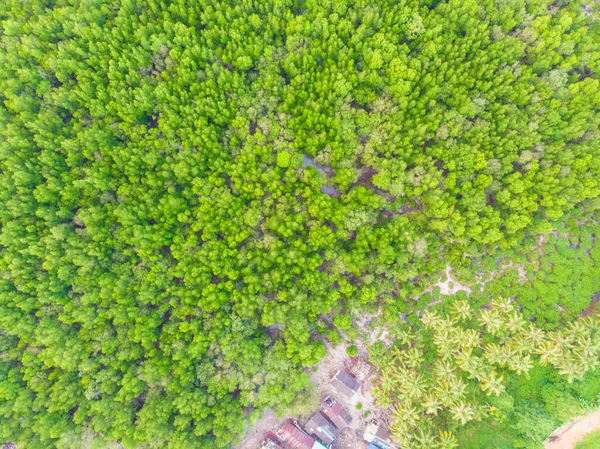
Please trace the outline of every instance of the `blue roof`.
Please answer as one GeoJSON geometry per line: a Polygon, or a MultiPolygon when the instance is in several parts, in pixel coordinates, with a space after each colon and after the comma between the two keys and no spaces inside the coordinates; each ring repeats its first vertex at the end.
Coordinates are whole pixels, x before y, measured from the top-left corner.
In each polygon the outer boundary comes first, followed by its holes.
{"type": "Polygon", "coordinates": [[[328,449],[324,446],[319,442],[315,440],[314,445],[313,444],[312,449],[328,449]]]}
{"type": "Polygon", "coordinates": [[[387,449],[389,446],[383,443],[381,443],[381,446],[374,444],[375,443],[370,443],[367,449],[387,449]]]}

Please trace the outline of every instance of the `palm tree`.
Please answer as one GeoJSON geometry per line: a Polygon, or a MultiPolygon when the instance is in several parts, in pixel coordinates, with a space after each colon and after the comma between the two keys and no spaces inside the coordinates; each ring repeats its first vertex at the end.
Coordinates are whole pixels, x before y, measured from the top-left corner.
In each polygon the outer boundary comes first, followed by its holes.
{"type": "Polygon", "coordinates": [[[467,300],[457,300],[451,307],[451,312],[452,316],[458,320],[468,320],[473,315],[471,307],[467,300]]]}
{"type": "Polygon", "coordinates": [[[396,405],[392,411],[391,415],[394,420],[399,423],[396,427],[407,428],[414,427],[418,424],[421,419],[419,412],[412,402],[404,400],[396,404],[396,405]]]}
{"type": "Polygon", "coordinates": [[[480,341],[480,332],[474,329],[467,329],[464,336],[465,342],[465,346],[468,347],[474,347],[478,345],[480,341]]]}
{"type": "Polygon", "coordinates": [[[515,308],[513,303],[510,298],[498,298],[494,300],[493,299],[493,303],[494,307],[501,311],[505,313],[507,313],[511,311],[515,308]]]}
{"type": "Polygon", "coordinates": [[[509,331],[513,333],[519,332],[525,327],[526,323],[522,316],[517,311],[513,311],[507,315],[506,322],[506,326],[509,331]]]}
{"type": "Polygon", "coordinates": [[[517,356],[518,352],[515,348],[510,346],[511,345],[506,345],[499,347],[501,348],[500,350],[502,355],[501,362],[501,366],[507,366],[511,360],[512,360],[517,356]]]}
{"type": "Polygon", "coordinates": [[[502,366],[504,363],[504,353],[502,348],[503,347],[496,343],[488,343],[485,348],[484,357],[492,364],[496,364],[502,366]]]}
{"type": "Polygon", "coordinates": [[[559,370],[559,374],[566,376],[569,383],[572,383],[576,379],[582,377],[582,367],[570,358],[563,358],[561,362],[557,367],[559,370]]]}
{"type": "Polygon", "coordinates": [[[445,316],[445,317],[439,319],[434,329],[437,331],[450,331],[454,328],[454,324],[452,321],[449,317],[445,316]]]}
{"type": "Polygon", "coordinates": [[[413,342],[414,336],[410,331],[402,330],[398,332],[398,338],[404,346],[405,345],[411,346],[412,342],[413,342]]]}
{"type": "Polygon", "coordinates": [[[404,352],[404,361],[408,367],[412,368],[416,368],[421,365],[423,361],[423,357],[421,352],[416,348],[414,347],[409,350],[404,352]]]}
{"type": "Polygon", "coordinates": [[[433,392],[428,392],[423,398],[421,405],[426,414],[430,414],[437,415],[438,410],[440,410],[442,405],[440,401],[433,392]]]}
{"type": "Polygon", "coordinates": [[[576,353],[580,354],[584,358],[593,359],[597,359],[600,352],[600,341],[597,339],[593,339],[589,336],[585,335],[581,335],[576,337],[575,346],[573,350],[576,353]]]}
{"type": "Polygon", "coordinates": [[[473,329],[469,329],[455,328],[450,333],[447,338],[448,342],[455,346],[457,351],[462,348],[471,348],[477,345],[479,341],[479,332],[473,329]]]}
{"type": "Polygon", "coordinates": [[[402,363],[404,356],[405,350],[397,346],[393,346],[391,349],[391,353],[392,361],[397,363],[402,364],[402,363]]]}
{"type": "Polygon", "coordinates": [[[579,354],[575,354],[574,359],[575,359],[575,363],[582,367],[582,375],[591,370],[595,370],[600,364],[600,360],[596,357],[592,358],[587,358],[583,357],[579,354]]]}
{"type": "Polygon", "coordinates": [[[436,376],[443,379],[447,379],[449,376],[454,375],[454,368],[452,364],[448,360],[442,359],[435,362],[434,368],[434,372],[436,376]]]}
{"type": "Polygon", "coordinates": [[[401,447],[406,447],[410,442],[410,436],[413,430],[408,422],[401,421],[397,419],[393,419],[390,424],[391,435],[394,441],[401,444],[401,447]]]}
{"type": "Polygon", "coordinates": [[[443,344],[451,353],[455,353],[459,351],[463,345],[466,340],[463,329],[459,328],[453,328],[447,335],[444,340],[443,344]]]}
{"type": "Polygon", "coordinates": [[[400,387],[400,391],[404,394],[413,399],[418,399],[422,397],[426,389],[426,384],[421,375],[414,371],[410,371],[404,378],[401,383],[400,387]]]}
{"type": "Polygon", "coordinates": [[[373,395],[376,399],[378,404],[384,409],[386,409],[392,406],[394,402],[392,396],[389,391],[385,391],[382,387],[382,383],[378,383],[373,386],[372,391],[373,395]]]}
{"type": "Polygon", "coordinates": [[[536,346],[542,343],[544,339],[545,335],[545,331],[540,327],[536,326],[532,323],[529,323],[526,329],[523,329],[522,334],[525,339],[534,346],[536,346]]]}
{"type": "Polygon", "coordinates": [[[577,369],[581,376],[585,375],[586,372],[596,368],[600,362],[597,357],[590,358],[583,355],[582,353],[574,352],[571,357],[573,364],[577,366],[577,369]]]}
{"type": "Polygon", "coordinates": [[[570,323],[567,332],[574,337],[591,334],[592,328],[589,326],[590,322],[586,320],[575,320],[570,323]]]}
{"type": "Polygon", "coordinates": [[[579,319],[578,322],[580,323],[591,332],[597,331],[600,330],[600,319],[596,317],[595,317],[590,316],[579,319]]]}
{"type": "Polygon", "coordinates": [[[548,340],[554,343],[558,346],[562,348],[571,348],[573,340],[573,336],[570,335],[560,330],[556,331],[549,332],[547,336],[548,340]]]}
{"type": "Polygon", "coordinates": [[[480,387],[489,397],[492,393],[498,396],[506,389],[502,383],[503,379],[502,375],[498,376],[493,370],[487,374],[480,377],[481,382],[480,387]]]}
{"type": "Polygon", "coordinates": [[[450,431],[440,431],[440,436],[438,442],[438,449],[454,449],[458,447],[458,441],[450,431]]]}
{"type": "Polygon", "coordinates": [[[458,349],[459,348],[449,341],[449,338],[444,339],[440,338],[438,341],[437,335],[434,339],[434,343],[437,349],[437,354],[441,359],[446,360],[451,360],[454,356],[458,349]]]}
{"type": "Polygon", "coordinates": [[[508,368],[513,371],[517,372],[520,376],[521,374],[529,372],[530,369],[533,368],[533,362],[529,354],[525,355],[517,353],[507,361],[508,368]]]}
{"type": "Polygon", "coordinates": [[[459,367],[464,371],[469,374],[469,378],[479,378],[483,373],[485,369],[485,365],[481,359],[477,356],[473,355],[471,350],[466,350],[459,353],[456,357],[456,362],[459,367]]]}
{"type": "Polygon", "coordinates": [[[488,310],[480,310],[480,316],[479,321],[482,325],[486,326],[487,331],[491,333],[492,335],[496,335],[503,327],[504,323],[500,314],[497,310],[492,309],[488,310]]]}
{"type": "Polygon", "coordinates": [[[419,443],[419,449],[436,449],[436,439],[434,436],[427,428],[419,427],[414,436],[416,441],[419,443]]]}
{"type": "Polygon", "coordinates": [[[516,334],[506,343],[509,345],[517,352],[529,352],[534,349],[534,345],[522,334],[516,334]]]}
{"type": "Polygon", "coordinates": [[[444,379],[440,379],[437,383],[433,389],[433,392],[437,398],[445,407],[449,407],[453,402],[455,398],[453,393],[453,389],[450,384],[450,382],[448,378],[444,379]]]}
{"type": "Polygon", "coordinates": [[[453,416],[453,419],[460,422],[464,425],[473,419],[475,415],[475,410],[471,406],[467,404],[463,401],[458,401],[451,406],[450,410],[453,416]]]}
{"type": "Polygon", "coordinates": [[[437,315],[437,311],[425,310],[421,316],[421,320],[423,324],[426,328],[436,328],[436,325],[439,323],[440,319],[437,315]]]}
{"type": "Polygon", "coordinates": [[[454,398],[460,398],[464,396],[466,388],[465,382],[459,376],[453,375],[448,378],[449,389],[454,398]]]}
{"type": "Polygon", "coordinates": [[[549,341],[543,341],[534,352],[540,355],[540,365],[545,366],[549,363],[555,365],[560,359],[563,355],[563,352],[561,348],[553,342],[549,341]]]}

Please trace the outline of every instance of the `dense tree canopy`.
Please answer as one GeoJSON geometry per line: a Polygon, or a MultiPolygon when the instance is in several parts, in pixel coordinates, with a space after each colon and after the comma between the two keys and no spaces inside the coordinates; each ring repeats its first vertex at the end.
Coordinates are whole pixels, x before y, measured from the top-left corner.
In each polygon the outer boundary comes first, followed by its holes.
{"type": "MultiPolygon", "coordinates": [[[[270,406],[282,411],[301,406],[311,387],[305,369],[326,353],[320,337],[334,331],[327,314],[402,305],[407,287],[451,263],[464,268],[466,252],[519,246],[525,236],[548,232],[568,215],[592,216],[600,193],[600,32],[594,7],[583,1],[517,0],[337,0],[333,1],[293,0],[6,0],[0,8],[0,440],[24,442],[28,449],[80,447],[81,438],[92,434],[97,447],[116,440],[130,448],[225,448],[243,432],[245,419],[270,406]]],[[[349,324],[342,313],[333,323],[349,324]]]]}

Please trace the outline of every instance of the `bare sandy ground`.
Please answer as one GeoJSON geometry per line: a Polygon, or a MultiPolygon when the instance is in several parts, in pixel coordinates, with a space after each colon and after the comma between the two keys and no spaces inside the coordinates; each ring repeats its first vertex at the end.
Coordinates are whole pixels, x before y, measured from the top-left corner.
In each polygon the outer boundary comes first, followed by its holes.
{"type": "Polygon", "coordinates": [[[600,409],[583,417],[576,418],[573,422],[570,422],[562,426],[553,433],[544,443],[545,449],[574,449],[576,443],[580,440],[587,434],[595,430],[600,430],[600,409]],[[554,436],[559,438],[554,441],[551,441],[554,436]]]}

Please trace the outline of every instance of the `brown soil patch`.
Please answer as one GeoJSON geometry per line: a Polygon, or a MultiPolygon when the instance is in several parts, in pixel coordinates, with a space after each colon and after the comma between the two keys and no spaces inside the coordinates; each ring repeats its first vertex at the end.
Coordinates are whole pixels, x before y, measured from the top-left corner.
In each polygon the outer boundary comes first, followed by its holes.
{"type": "Polygon", "coordinates": [[[591,302],[589,306],[581,312],[581,316],[585,317],[594,315],[594,314],[598,313],[598,310],[597,306],[600,301],[600,292],[594,295],[591,302]]]}
{"type": "Polygon", "coordinates": [[[565,424],[555,431],[552,434],[544,443],[544,449],[574,449],[577,442],[581,440],[585,435],[596,430],[600,430],[600,409],[584,417],[576,418],[573,422],[565,424]]]}

